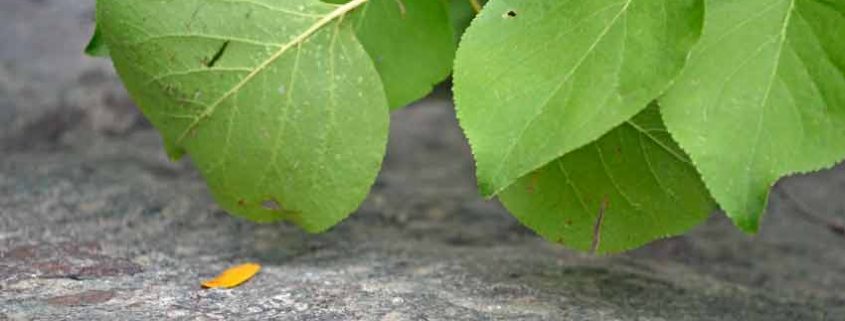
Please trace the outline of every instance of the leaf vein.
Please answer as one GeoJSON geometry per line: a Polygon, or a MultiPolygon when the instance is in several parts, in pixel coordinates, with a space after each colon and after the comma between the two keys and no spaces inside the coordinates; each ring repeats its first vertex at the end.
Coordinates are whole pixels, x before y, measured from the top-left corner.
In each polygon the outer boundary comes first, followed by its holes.
{"type": "Polygon", "coordinates": [[[334,20],[339,18],[358,7],[368,2],[368,0],[353,0],[341,6],[319,19],[316,23],[284,45],[280,46],[278,51],[260,64],[250,73],[213,103],[201,114],[199,119],[190,124],[178,139],[177,143],[184,141],[188,134],[195,128],[205,119],[211,116],[222,103],[237,92],[253,79],[256,75],[262,72],[296,45],[303,43],[322,28],[334,20]]]}
{"type": "MultiPolygon", "coordinates": [[[[558,84],[555,89],[551,90],[541,104],[537,111],[529,121],[520,131],[513,143],[509,144],[508,149],[494,174],[494,177],[499,177],[507,161],[511,156],[519,142],[528,130],[533,124],[544,112],[551,100],[557,93],[570,79],[593,52],[598,45],[615,25],[619,18],[624,15],[633,0],[627,0],[620,10],[596,38],[596,39],[579,59],[573,67],[558,84]]],[[[499,187],[501,190],[503,187],[499,187]]]]}

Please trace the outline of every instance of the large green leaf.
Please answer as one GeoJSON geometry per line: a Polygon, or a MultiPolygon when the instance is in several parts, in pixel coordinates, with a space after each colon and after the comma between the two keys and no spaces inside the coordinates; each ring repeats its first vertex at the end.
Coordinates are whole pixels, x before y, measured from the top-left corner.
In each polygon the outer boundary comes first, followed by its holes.
{"type": "Polygon", "coordinates": [[[344,17],[367,1],[357,0],[342,6],[327,4],[314,0],[98,0],[97,18],[116,67],[128,89],[145,114],[160,131],[172,155],[187,152],[208,182],[214,196],[222,207],[236,214],[258,221],[289,220],[312,232],[324,230],[346,217],[365,197],[380,167],[387,139],[388,108],[380,78],[367,54],[356,38],[353,26],[344,17]]]}
{"type": "MultiPolygon", "coordinates": [[[[441,0],[369,0],[369,3],[355,13],[352,18],[356,20],[356,32],[359,39],[373,60],[382,78],[391,108],[400,108],[428,94],[436,84],[442,81],[450,75],[456,48],[447,5],[441,0]]],[[[329,0],[333,3],[344,3],[349,1],[339,0],[329,0]]]]}
{"type": "Polygon", "coordinates": [[[595,140],[613,128],[634,116],[665,90],[684,65],[689,50],[698,38],[703,20],[703,0],[494,0],[489,2],[464,35],[455,64],[455,93],[459,119],[472,146],[476,160],[480,188],[485,196],[496,194],[517,179],[563,155],[595,140]]]}
{"type": "Polygon", "coordinates": [[[647,109],[631,120],[624,123],[598,140],[558,159],[519,180],[499,195],[501,201],[521,222],[552,242],[558,242],[579,250],[595,250],[600,253],[618,252],[637,247],[658,238],[679,234],[705,220],[715,207],[696,170],[683,152],[666,132],[659,115],[658,108],[654,106],[647,109]]]}
{"type": "Polygon", "coordinates": [[[693,51],[689,65],[662,101],[666,125],[697,166],[715,199],[739,227],[747,231],[756,231],[767,201],[769,187],[784,175],[826,168],[845,157],[845,2],[822,0],[708,0],[706,25],[701,42],[693,51]]]}

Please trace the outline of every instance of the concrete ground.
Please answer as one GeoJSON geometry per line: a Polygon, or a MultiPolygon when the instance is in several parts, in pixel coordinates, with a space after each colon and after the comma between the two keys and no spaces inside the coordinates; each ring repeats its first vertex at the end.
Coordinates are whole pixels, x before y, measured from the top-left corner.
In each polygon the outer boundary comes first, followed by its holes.
{"type": "Polygon", "coordinates": [[[720,214],[685,236],[663,240],[622,256],[600,257],[574,253],[544,241],[520,226],[497,202],[482,200],[475,189],[471,156],[455,120],[448,94],[443,89],[410,108],[394,113],[389,150],[383,171],[367,202],[351,218],[324,235],[307,235],[286,224],[258,225],[231,217],[217,208],[190,162],[171,163],[166,159],[157,134],[137,113],[107,61],[80,55],[91,28],[93,0],[10,0],[0,2],[0,320],[140,320],[163,319],[210,320],[282,319],[289,320],[845,320],[845,188],[845,167],[785,180],[776,187],[760,235],[745,236],[720,214]],[[256,278],[233,290],[202,290],[198,283],[235,263],[258,261],[265,267],[256,278]]]}

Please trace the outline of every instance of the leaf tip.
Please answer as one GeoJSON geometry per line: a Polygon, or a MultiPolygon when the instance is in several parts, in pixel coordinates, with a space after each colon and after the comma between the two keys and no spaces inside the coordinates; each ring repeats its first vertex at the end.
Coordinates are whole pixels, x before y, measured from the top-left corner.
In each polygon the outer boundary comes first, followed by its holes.
{"type": "Polygon", "coordinates": [[[174,162],[178,161],[185,155],[186,151],[182,148],[178,146],[174,143],[167,139],[163,139],[163,143],[165,151],[169,159],[174,162]]]}
{"type": "Polygon", "coordinates": [[[731,217],[731,218],[736,226],[745,233],[749,235],[754,235],[758,233],[760,226],[757,214],[753,216],[747,216],[731,217]]]}
{"type": "Polygon", "coordinates": [[[495,188],[493,184],[487,181],[479,179],[478,183],[478,187],[480,195],[486,199],[489,199],[495,197],[497,193],[495,188]]]}

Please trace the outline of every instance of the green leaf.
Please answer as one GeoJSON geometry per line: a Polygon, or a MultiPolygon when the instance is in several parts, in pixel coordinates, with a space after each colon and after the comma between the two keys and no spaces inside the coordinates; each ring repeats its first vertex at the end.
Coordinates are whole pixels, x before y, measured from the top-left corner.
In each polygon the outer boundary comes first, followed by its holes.
{"type": "Polygon", "coordinates": [[[108,47],[103,40],[101,32],[99,28],[95,26],[95,30],[90,40],[85,49],[85,53],[90,56],[97,57],[109,57],[109,52],[108,47]]]}
{"type": "Polygon", "coordinates": [[[467,31],[458,52],[455,67],[455,93],[458,115],[476,158],[479,184],[483,194],[489,196],[496,194],[524,175],[594,140],[635,115],[661,94],[683,67],[689,50],[698,39],[703,18],[703,0],[597,0],[593,1],[559,0],[494,0],[489,2],[467,31]]]}
{"type": "MultiPolygon", "coordinates": [[[[389,103],[392,109],[398,109],[423,97],[432,91],[433,86],[445,80],[451,73],[456,47],[455,32],[462,32],[472,16],[461,10],[459,19],[451,17],[444,2],[425,0],[369,0],[369,3],[353,15],[356,20],[356,30],[359,40],[375,62],[383,82],[389,103]],[[464,27],[458,30],[449,27],[450,24],[464,27]]],[[[107,47],[101,38],[97,28],[85,51],[87,55],[105,57],[109,55],[107,47]]],[[[326,3],[342,4],[349,2],[341,0],[330,0],[326,3]]],[[[464,7],[471,13],[468,3],[464,0],[464,7]]]]}
{"type": "Polygon", "coordinates": [[[821,0],[708,0],[706,26],[701,42],[692,52],[690,62],[674,86],[661,101],[667,127],[695,163],[715,199],[740,228],[750,232],[756,231],[767,202],[769,188],[782,176],[826,168],[845,157],[845,37],[845,2],[821,0]]]}
{"type": "MultiPolygon", "coordinates": [[[[446,5],[440,0],[372,0],[352,16],[355,21],[358,38],[375,63],[383,82],[391,108],[400,108],[423,97],[432,91],[433,86],[447,78],[451,73],[456,47],[446,5]]],[[[348,1],[333,0],[328,2],[343,3],[348,1]]]]}
{"type": "Polygon", "coordinates": [[[613,253],[635,248],[655,239],[680,234],[706,219],[715,207],[697,172],[683,152],[667,133],[661,121],[657,106],[652,106],[598,140],[571,153],[522,178],[499,195],[501,201],[521,222],[547,239],[583,251],[594,250],[599,253],[613,253]]]}
{"type": "Polygon", "coordinates": [[[119,74],[135,100],[152,123],[160,130],[171,156],[186,151],[207,181],[216,200],[227,211],[257,221],[289,220],[312,232],[324,231],[354,211],[367,194],[380,167],[387,139],[388,107],[378,73],[355,35],[353,26],[342,18],[366,2],[356,0],[340,7],[311,0],[181,0],[175,1],[127,0],[98,0],[97,18],[119,74]]]}

